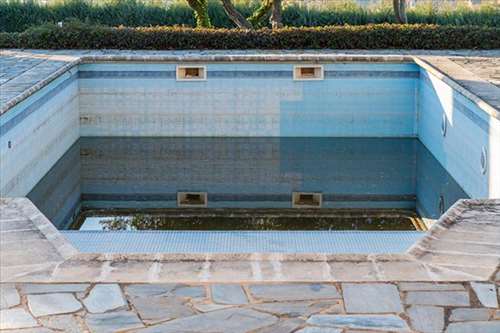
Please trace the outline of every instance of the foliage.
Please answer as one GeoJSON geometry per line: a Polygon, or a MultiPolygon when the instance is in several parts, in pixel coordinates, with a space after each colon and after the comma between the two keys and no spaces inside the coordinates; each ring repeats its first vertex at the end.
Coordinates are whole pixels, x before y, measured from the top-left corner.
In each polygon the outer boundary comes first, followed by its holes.
{"type": "MultiPolygon", "coordinates": [[[[143,26],[172,25],[194,26],[196,22],[193,15],[193,11],[185,0],[178,0],[167,7],[154,2],[144,2],[136,0],[105,0],[91,3],[87,1],[77,0],[62,0],[48,5],[44,5],[33,2],[8,1],[0,0],[0,31],[22,31],[30,27],[46,23],[55,23],[73,18],[91,23],[113,26],[123,25],[132,27],[143,26]]],[[[307,8],[296,5],[286,5],[283,9],[283,25],[288,26],[317,26],[350,24],[351,25],[361,25],[373,23],[395,23],[394,13],[391,6],[385,6],[370,8],[363,8],[352,3],[343,3],[333,4],[324,6],[307,8]]],[[[423,23],[445,25],[481,25],[493,27],[500,27],[500,6],[483,6],[476,10],[465,7],[459,7],[454,10],[447,8],[437,10],[430,5],[425,5],[407,10],[408,23],[423,23]]],[[[231,28],[235,26],[225,13],[220,0],[208,0],[208,12],[211,25],[222,28],[231,28]]],[[[236,8],[244,17],[251,17],[260,5],[260,1],[233,1],[236,8]]]]}
{"type": "Polygon", "coordinates": [[[211,27],[210,17],[208,13],[208,0],[186,0],[189,5],[194,11],[194,16],[196,20],[196,26],[199,27],[207,28],[211,27]]]}
{"type": "Polygon", "coordinates": [[[53,24],[48,24],[27,30],[21,33],[0,33],[0,48],[91,49],[154,49],[158,50],[181,49],[351,49],[378,49],[389,48],[412,49],[489,49],[500,48],[500,28],[495,28],[476,26],[401,25],[393,24],[364,25],[360,26],[335,26],[311,28],[286,28],[271,30],[266,28],[258,30],[220,29],[198,29],[179,27],[145,27],[141,28],[113,27],[85,24],[78,22],[69,22],[60,27],[53,24]]]}

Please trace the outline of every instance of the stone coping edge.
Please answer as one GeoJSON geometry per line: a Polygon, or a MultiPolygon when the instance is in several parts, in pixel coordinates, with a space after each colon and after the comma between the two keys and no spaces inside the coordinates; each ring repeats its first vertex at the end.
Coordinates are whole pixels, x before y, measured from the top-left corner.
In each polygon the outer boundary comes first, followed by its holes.
{"type": "Polygon", "coordinates": [[[148,254],[138,253],[79,253],[70,258],[72,260],[89,262],[126,261],[181,262],[234,261],[250,261],[254,262],[258,261],[262,262],[266,261],[271,262],[275,261],[284,262],[350,262],[355,263],[368,262],[415,261],[415,258],[407,254],[343,254],[321,253],[198,253],[152,253],[148,254]]]}
{"type": "Polygon", "coordinates": [[[75,67],[80,63],[80,59],[77,59],[66,64],[61,67],[44,79],[35,84],[1,106],[0,111],[0,116],[7,112],[12,108],[23,101],[43,88],[70,70],[75,67]]]}
{"type": "Polygon", "coordinates": [[[420,240],[416,242],[405,252],[417,258],[426,252],[422,249],[424,249],[429,241],[436,238],[444,232],[450,228],[448,227],[456,222],[456,218],[465,210],[470,207],[471,202],[478,201],[471,199],[460,199],[454,204],[441,216],[439,220],[434,223],[427,231],[424,236],[420,240]]]}
{"type": "Polygon", "coordinates": [[[78,254],[78,250],[66,239],[52,223],[26,196],[21,198],[16,198],[13,200],[18,200],[24,207],[23,212],[28,219],[32,221],[41,234],[54,246],[59,255],[65,259],[68,259],[78,254]]]}
{"type": "Polygon", "coordinates": [[[66,72],[81,64],[103,62],[290,62],[294,61],[307,62],[356,62],[393,63],[410,62],[418,65],[439,78],[470,100],[490,116],[500,120],[500,111],[489,104],[476,95],[461,86],[448,76],[418,56],[404,55],[347,55],[325,54],[249,54],[207,55],[190,54],[182,55],[121,55],[82,55],[62,66],[46,78],[40,81],[3,105],[0,109],[0,115],[2,115],[12,108],[50,83],[66,72]]]}
{"type": "Polygon", "coordinates": [[[462,213],[479,205],[500,204],[500,199],[460,199],[442,215],[440,219],[432,225],[430,229],[426,232],[422,238],[416,242],[408,249],[406,253],[411,256],[418,259],[422,255],[426,253],[427,244],[438,238],[449,230],[451,226],[459,222],[459,218],[462,214],[462,213]]]}
{"type": "MultiPolygon", "coordinates": [[[[418,246],[412,247],[407,253],[393,254],[332,254],[316,253],[294,254],[268,253],[236,254],[174,254],[156,253],[146,254],[128,253],[120,254],[98,253],[81,253],[77,251],[28,198],[1,198],[0,204],[9,205],[11,209],[2,223],[20,220],[16,217],[31,220],[52,245],[61,258],[55,261],[26,266],[0,266],[3,275],[0,283],[15,282],[69,283],[74,282],[122,282],[126,283],[195,282],[229,283],[249,281],[272,282],[295,282],[318,281],[333,282],[360,281],[430,281],[434,282],[457,281],[495,281],[500,265],[496,262],[489,260],[482,264],[464,264],[455,261],[442,263],[429,261],[421,257],[418,246]],[[235,275],[227,274],[232,271],[235,275]]],[[[500,205],[500,199],[487,199],[483,200],[460,200],[435,224],[424,238],[435,239],[434,233],[447,232],[455,223],[466,223],[462,218],[455,219],[460,213],[476,207],[489,210],[488,205],[496,206],[500,205]]],[[[481,254],[471,253],[472,258],[480,258],[481,254]]]]}
{"type": "MultiPolygon", "coordinates": [[[[500,111],[476,95],[460,85],[456,82],[449,76],[445,74],[427,61],[423,59],[418,57],[414,57],[414,62],[422,68],[426,70],[458,92],[465,97],[470,100],[482,110],[491,116],[499,120],[500,120],[500,111]]],[[[480,79],[486,83],[488,83],[487,81],[480,79]]]]}

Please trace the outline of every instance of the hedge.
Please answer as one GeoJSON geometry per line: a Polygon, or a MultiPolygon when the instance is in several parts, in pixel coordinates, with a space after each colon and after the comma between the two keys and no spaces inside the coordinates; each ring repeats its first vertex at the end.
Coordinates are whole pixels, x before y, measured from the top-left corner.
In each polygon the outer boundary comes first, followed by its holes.
{"type": "Polygon", "coordinates": [[[148,49],[161,50],[184,49],[320,49],[324,48],[337,49],[383,49],[387,48],[410,49],[491,49],[500,48],[500,28],[493,28],[472,26],[405,25],[389,24],[354,26],[335,26],[316,28],[285,28],[277,30],[264,29],[256,30],[222,29],[200,29],[173,27],[158,27],[136,28],[96,26],[73,22],[62,27],[47,25],[30,29],[21,33],[0,33],[0,48],[80,49],[148,49]]]}
{"type": "MultiPolygon", "coordinates": [[[[190,26],[194,25],[193,11],[187,4],[185,0],[178,0],[167,7],[158,5],[148,1],[130,0],[103,0],[91,2],[82,0],[69,0],[59,1],[45,5],[34,2],[4,1],[0,0],[0,31],[15,32],[21,32],[30,27],[47,23],[55,23],[73,18],[95,24],[114,26],[124,25],[128,27],[181,25],[190,26]]],[[[295,5],[285,5],[283,11],[283,22],[285,26],[317,26],[350,24],[357,25],[387,23],[394,23],[394,14],[391,6],[386,5],[364,8],[354,3],[338,2],[333,1],[321,7],[306,8],[295,5]]],[[[438,8],[426,5],[420,5],[407,11],[408,19],[410,24],[417,23],[448,25],[481,25],[495,27],[500,27],[500,6],[487,5],[473,10],[467,7],[459,7],[455,9],[447,8],[443,5],[438,8]]],[[[209,15],[214,26],[221,28],[233,28],[234,24],[229,20],[222,7],[220,0],[209,0],[209,15]]],[[[247,17],[251,14],[258,4],[256,0],[234,1],[240,13],[247,17]]]]}

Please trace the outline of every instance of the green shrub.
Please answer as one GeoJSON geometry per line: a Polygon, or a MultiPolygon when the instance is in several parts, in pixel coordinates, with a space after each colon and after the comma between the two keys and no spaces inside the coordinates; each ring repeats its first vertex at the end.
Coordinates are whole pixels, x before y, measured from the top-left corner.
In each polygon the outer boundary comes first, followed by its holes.
{"type": "MultiPolygon", "coordinates": [[[[48,5],[44,5],[33,2],[25,2],[0,0],[0,31],[19,32],[30,27],[46,23],[54,23],[72,18],[91,23],[113,26],[123,25],[133,27],[143,26],[174,25],[194,26],[193,10],[187,5],[186,0],[178,0],[167,7],[158,5],[153,2],[144,2],[137,0],[103,0],[90,2],[83,0],[62,0],[48,5]]],[[[373,23],[394,23],[394,15],[391,6],[383,6],[367,9],[351,3],[335,3],[318,8],[307,8],[296,5],[286,5],[283,10],[283,22],[285,26],[317,26],[350,24],[351,25],[361,25],[373,23]]],[[[429,6],[421,6],[407,10],[409,23],[422,23],[446,25],[481,25],[495,27],[500,27],[500,7],[484,6],[476,10],[461,6],[457,10],[447,9],[436,10],[429,6]]],[[[230,28],[235,27],[225,13],[219,0],[210,0],[208,9],[211,21],[215,27],[224,28],[230,28]]],[[[258,3],[256,0],[234,1],[239,11],[247,18],[254,11],[258,3]]]]}
{"type": "Polygon", "coordinates": [[[266,28],[258,30],[218,29],[199,29],[176,27],[116,28],[72,22],[65,25],[61,28],[51,24],[33,28],[21,33],[0,33],[0,48],[87,49],[151,49],[160,50],[183,49],[321,49],[325,48],[336,49],[379,49],[390,48],[413,49],[489,49],[500,48],[500,28],[473,26],[404,25],[388,24],[353,26],[333,26],[317,28],[287,28],[272,30],[266,28]]]}

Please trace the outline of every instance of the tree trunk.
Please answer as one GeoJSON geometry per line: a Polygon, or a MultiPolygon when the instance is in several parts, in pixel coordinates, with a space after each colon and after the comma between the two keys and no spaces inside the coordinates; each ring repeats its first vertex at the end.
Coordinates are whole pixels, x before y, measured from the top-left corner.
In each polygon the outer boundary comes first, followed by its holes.
{"type": "Polygon", "coordinates": [[[396,22],[398,23],[402,23],[400,13],[400,1],[398,0],[393,0],[393,8],[395,16],[396,22]]]}
{"type": "Polygon", "coordinates": [[[396,21],[396,22],[401,24],[405,24],[407,23],[406,6],[406,0],[393,0],[393,7],[395,15],[396,21]]]}
{"type": "Polygon", "coordinates": [[[278,29],[283,27],[282,20],[282,7],[281,0],[273,0],[272,12],[270,18],[272,29],[278,29]]]}
{"type": "Polygon", "coordinates": [[[187,1],[189,5],[195,12],[196,26],[199,27],[208,28],[212,27],[208,13],[208,1],[206,0],[187,0],[187,1]]]}
{"type": "Polygon", "coordinates": [[[222,4],[225,11],[228,16],[234,24],[238,27],[244,29],[252,29],[253,27],[250,23],[244,16],[240,14],[232,3],[231,0],[222,0],[222,4]]]}
{"type": "Polygon", "coordinates": [[[406,0],[399,0],[399,9],[400,23],[407,24],[408,20],[407,22],[406,7],[406,0]]]}

